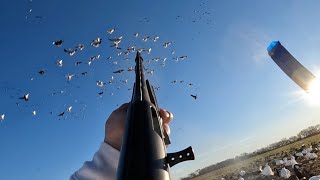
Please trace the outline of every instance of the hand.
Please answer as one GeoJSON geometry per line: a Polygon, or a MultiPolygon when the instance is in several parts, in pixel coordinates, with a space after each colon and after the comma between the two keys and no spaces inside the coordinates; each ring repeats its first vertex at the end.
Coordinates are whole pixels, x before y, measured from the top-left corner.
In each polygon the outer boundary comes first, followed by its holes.
{"type": "MultiPolygon", "coordinates": [[[[104,142],[110,145],[116,149],[120,151],[121,147],[123,134],[124,130],[128,107],[129,107],[129,103],[124,103],[117,109],[113,111],[107,120],[105,126],[105,135],[104,142]]],[[[171,122],[173,118],[173,114],[170,112],[166,110],[162,109],[160,109],[160,115],[163,121],[163,127],[169,136],[170,134],[170,130],[169,123],[171,122]]]]}

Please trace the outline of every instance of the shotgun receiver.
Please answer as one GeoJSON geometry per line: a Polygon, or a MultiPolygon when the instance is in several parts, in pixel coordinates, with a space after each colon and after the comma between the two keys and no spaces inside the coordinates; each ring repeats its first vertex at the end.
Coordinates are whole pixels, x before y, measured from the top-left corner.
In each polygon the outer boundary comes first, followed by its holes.
{"type": "Polygon", "coordinates": [[[117,180],[167,180],[171,179],[170,172],[170,167],[174,166],[174,165],[183,161],[195,159],[191,146],[179,152],[173,153],[166,153],[166,145],[170,144],[170,139],[162,125],[162,120],[160,116],[160,112],[154,90],[149,81],[144,78],[145,70],[143,64],[143,60],[140,53],[138,51],[135,60],[136,64],[135,69],[136,79],[133,88],[133,95],[127,112],[127,116],[124,134],[122,144],[120,158],[118,166],[117,180]]]}

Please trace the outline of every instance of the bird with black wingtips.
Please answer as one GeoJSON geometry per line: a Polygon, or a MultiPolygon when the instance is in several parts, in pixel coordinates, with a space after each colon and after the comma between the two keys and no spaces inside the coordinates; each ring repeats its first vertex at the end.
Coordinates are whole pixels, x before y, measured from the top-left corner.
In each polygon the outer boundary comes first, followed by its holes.
{"type": "Polygon", "coordinates": [[[97,86],[102,87],[107,83],[105,83],[103,82],[99,80],[100,81],[96,81],[97,86]]]}
{"type": "Polygon", "coordinates": [[[45,74],[45,70],[43,69],[42,69],[38,72],[40,75],[44,75],[45,74]]]}
{"type": "Polygon", "coordinates": [[[77,49],[74,50],[70,49],[66,50],[68,49],[64,49],[64,52],[68,53],[71,57],[72,56],[76,53],[77,49]]]}
{"type": "Polygon", "coordinates": [[[64,76],[68,79],[66,80],[70,80],[68,81],[72,80],[73,76],[74,77],[76,76],[73,74],[68,74],[64,76]]]}
{"type": "Polygon", "coordinates": [[[113,73],[121,73],[125,70],[123,69],[119,69],[121,70],[114,71],[113,73]]]}
{"type": "Polygon", "coordinates": [[[60,67],[64,66],[63,65],[63,60],[57,60],[56,64],[60,67]]]}
{"type": "Polygon", "coordinates": [[[186,56],[180,56],[179,59],[183,60],[188,57],[186,56]]]}
{"type": "Polygon", "coordinates": [[[164,48],[166,48],[173,43],[171,42],[165,42],[163,45],[164,48]]]}
{"type": "Polygon", "coordinates": [[[95,39],[89,44],[94,47],[99,47],[102,41],[103,40],[99,37],[95,39]]]}
{"type": "Polygon", "coordinates": [[[107,30],[108,35],[109,34],[112,34],[115,30],[115,28],[111,28],[107,30]]]}
{"type": "Polygon", "coordinates": [[[59,116],[64,116],[65,112],[63,112],[58,115],[59,116]]]}
{"type": "Polygon", "coordinates": [[[25,101],[29,101],[29,93],[25,94],[22,98],[21,96],[19,99],[23,99],[25,101]]]}
{"type": "Polygon", "coordinates": [[[77,49],[82,50],[84,49],[84,45],[82,44],[78,44],[76,47],[77,49]]]}
{"type": "Polygon", "coordinates": [[[59,47],[62,45],[63,41],[64,40],[56,40],[58,41],[54,41],[52,44],[59,47]]]}

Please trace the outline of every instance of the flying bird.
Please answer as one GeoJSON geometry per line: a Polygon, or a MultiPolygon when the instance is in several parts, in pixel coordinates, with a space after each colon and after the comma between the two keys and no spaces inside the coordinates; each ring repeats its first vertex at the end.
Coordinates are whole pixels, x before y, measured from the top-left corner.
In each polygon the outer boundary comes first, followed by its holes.
{"type": "Polygon", "coordinates": [[[93,56],[89,59],[92,61],[96,60],[100,58],[100,55],[95,55],[97,56],[93,56]]]}
{"type": "Polygon", "coordinates": [[[164,48],[166,48],[173,43],[171,42],[165,42],[163,45],[164,48]]]}
{"type": "Polygon", "coordinates": [[[146,50],[143,50],[148,54],[150,54],[151,50],[151,48],[150,48],[146,50]]]}
{"type": "Polygon", "coordinates": [[[71,57],[72,56],[76,53],[77,49],[74,50],[70,49],[66,50],[68,49],[64,49],[64,52],[68,53],[71,57]]]}
{"type": "Polygon", "coordinates": [[[126,49],[129,51],[134,52],[135,50],[135,46],[132,46],[126,49]]]}
{"type": "Polygon", "coordinates": [[[87,72],[82,72],[81,75],[87,75],[87,72]]]}
{"type": "Polygon", "coordinates": [[[63,112],[58,115],[59,116],[64,116],[65,112],[63,112]]]}
{"type": "Polygon", "coordinates": [[[134,71],[134,67],[130,66],[130,68],[129,66],[127,71],[134,71]]]}
{"type": "Polygon", "coordinates": [[[72,80],[73,77],[75,77],[75,75],[72,75],[68,74],[64,76],[68,79],[66,80],[70,80],[68,81],[72,80]]]}
{"type": "Polygon", "coordinates": [[[102,92],[97,93],[101,96],[104,92],[102,91],[102,92]]]}
{"type": "Polygon", "coordinates": [[[143,48],[139,48],[137,51],[140,53],[145,49],[143,48]]]}
{"type": "Polygon", "coordinates": [[[56,64],[60,67],[64,66],[63,65],[63,60],[57,60],[56,64]]]}
{"type": "Polygon", "coordinates": [[[67,108],[67,112],[71,112],[72,108],[72,106],[71,106],[67,108]]]}
{"type": "Polygon", "coordinates": [[[153,58],[152,60],[156,61],[156,62],[160,60],[160,58],[153,58]]]}
{"type": "Polygon", "coordinates": [[[183,60],[188,57],[186,56],[180,56],[179,59],[183,60]]]}
{"type": "Polygon", "coordinates": [[[99,37],[95,39],[90,43],[90,45],[95,47],[99,47],[102,41],[103,40],[99,37]]]}
{"type": "Polygon", "coordinates": [[[111,28],[107,30],[107,33],[112,34],[115,30],[115,28],[111,28]]]}
{"type": "Polygon", "coordinates": [[[145,36],[142,40],[145,42],[147,42],[147,41],[150,37],[148,35],[146,38],[145,36]]]}
{"type": "Polygon", "coordinates": [[[137,37],[138,37],[139,34],[138,33],[134,33],[134,36],[137,37]]]}
{"type": "Polygon", "coordinates": [[[83,62],[77,61],[79,62],[75,62],[75,65],[79,65],[83,62]]]}
{"type": "Polygon", "coordinates": [[[78,44],[76,47],[77,49],[82,50],[84,49],[84,45],[82,44],[78,44]]]}
{"type": "Polygon", "coordinates": [[[44,75],[45,74],[45,70],[43,69],[41,69],[38,73],[42,75],[44,75]]]}
{"type": "Polygon", "coordinates": [[[125,70],[122,69],[120,70],[115,71],[112,73],[121,73],[125,70]]]}
{"type": "Polygon", "coordinates": [[[0,117],[0,121],[3,121],[5,118],[5,114],[2,114],[0,117]]]}
{"type": "Polygon", "coordinates": [[[64,40],[57,40],[59,41],[54,41],[52,44],[59,47],[62,45],[63,41],[64,40]]]}
{"type": "Polygon", "coordinates": [[[22,100],[28,101],[29,99],[29,94],[30,93],[26,94],[22,97],[18,98],[20,99],[24,99],[22,100]]]}
{"type": "Polygon", "coordinates": [[[160,37],[156,37],[152,38],[153,42],[156,42],[159,38],[160,37]]]}
{"type": "Polygon", "coordinates": [[[99,80],[100,81],[96,81],[97,83],[96,82],[97,86],[102,87],[107,83],[105,83],[103,82],[99,80]]]}
{"type": "Polygon", "coordinates": [[[191,95],[193,94],[189,95],[195,99],[197,99],[197,95],[191,95]]]}
{"type": "Polygon", "coordinates": [[[36,116],[37,112],[34,110],[32,113],[33,116],[36,116]]]}

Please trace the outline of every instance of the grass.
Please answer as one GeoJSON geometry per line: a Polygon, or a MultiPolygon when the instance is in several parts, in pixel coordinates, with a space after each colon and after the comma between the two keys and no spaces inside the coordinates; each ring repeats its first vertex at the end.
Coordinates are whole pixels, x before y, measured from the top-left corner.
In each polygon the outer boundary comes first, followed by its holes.
{"type": "MultiPolygon", "coordinates": [[[[308,145],[309,144],[314,143],[318,143],[320,140],[320,134],[315,135],[295,142],[281,147],[264,153],[250,158],[246,160],[218,169],[199,176],[193,178],[193,180],[214,180],[225,175],[235,173],[239,173],[242,169],[250,167],[256,161],[260,161],[264,162],[264,159],[270,157],[270,156],[274,156],[279,153],[286,151],[290,152],[290,149],[295,148],[300,148],[302,144],[308,145]]],[[[266,162],[262,164],[259,165],[264,166],[266,162]]],[[[259,170],[257,166],[255,170],[259,170]]]]}

